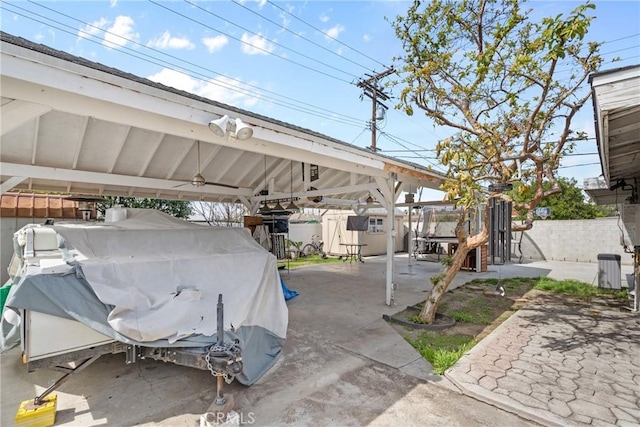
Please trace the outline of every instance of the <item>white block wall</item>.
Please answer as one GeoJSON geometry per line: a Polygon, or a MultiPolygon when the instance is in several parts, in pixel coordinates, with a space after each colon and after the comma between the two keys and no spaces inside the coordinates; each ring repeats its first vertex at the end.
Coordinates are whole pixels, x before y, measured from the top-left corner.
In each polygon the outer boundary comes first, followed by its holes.
{"type": "MultiPolygon", "coordinates": [[[[526,231],[522,241],[522,248],[525,259],[542,260],[540,259],[579,262],[587,262],[598,263],[597,254],[620,254],[622,264],[632,265],[633,261],[631,254],[625,254],[621,243],[621,234],[629,245],[631,243],[626,232],[621,232],[624,228],[622,221],[617,218],[601,218],[590,220],[535,220],[532,230],[526,231]]],[[[519,254],[516,248],[520,233],[516,233],[512,253],[515,259],[519,254]]]]}

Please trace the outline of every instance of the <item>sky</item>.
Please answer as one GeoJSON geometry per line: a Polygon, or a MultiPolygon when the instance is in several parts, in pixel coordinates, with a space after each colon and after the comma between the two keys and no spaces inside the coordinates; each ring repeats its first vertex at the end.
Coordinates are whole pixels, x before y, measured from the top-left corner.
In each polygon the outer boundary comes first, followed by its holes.
{"type": "MultiPolygon", "coordinates": [[[[402,47],[389,22],[406,12],[411,1],[279,1],[275,0],[181,1],[2,1],[0,8],[2,31],[164,84],[240,108],[315,131],[361,147],[371,146],[371,103],[356,83],[394,65],[393,58],[402,54],[402,47]]],[[[452,133],[449,129],[436,126],[417,111],[411,118],[395,108],[400,87],[386,90],[390,98],[385,104],[389,107],[384,119],[378,122],[377,148],[384,154],[441,170],[431,151],[437,142],[452,133]]],[[[640,0],[625,1],[595,1],[595,18],[586,39],[605,43],[600,50],[606,62],[601,69],[640,64],[640,0]]],[[[578,143],[575,154],[564,159],[559,170],[561,176],[575,178],[580,187],[585,177],[598,177],[601,173],[595,138],[592,103],[588,102],[573,121],[573,129],[586,132],[591,139],[578,143]]],[[[567,13],[579,3],[572,1],[531,1],[532,18],[567,13]]],[[[439,193],[425,192],[421,200],[432,199],[439,193]]]]}

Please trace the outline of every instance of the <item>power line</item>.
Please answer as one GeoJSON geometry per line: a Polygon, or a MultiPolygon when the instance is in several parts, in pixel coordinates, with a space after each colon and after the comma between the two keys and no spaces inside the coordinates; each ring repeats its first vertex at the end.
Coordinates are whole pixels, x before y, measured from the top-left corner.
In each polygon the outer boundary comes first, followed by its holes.
{"type": "Polygon", "coordinates": [[[371,144],[370,148],[373,152],[377,151],[376,144],[376,133],[377,129],[376,125],[377,117],[377,108],[379,104],[385,111],[389,108],[383,103],[378,101],[378,97],[384,101],[388,101],[389,97],[384,91],[384,90],[379,84],[379,80],[395,72],[394,68],[387,68],[387,69],[372,76],[368,74],[369,79],[361,79],[356,85],[363,90],[364,94],[372,100],[371,131],[371,144]]]}
{"type": "MultiPolygon", "coordinates": [[[[410,149],[399,141],[400,138],[395,137],[385,132],[381,132],[381,135],[385,137],[390,141],[408,150],[410,150],[410,149]]],[[[434,163],[434,162],[430,161],[435,158],[432,158],[423,156],[418,153],[414,152],[418,158],[425,160],[426,162],[435,168],[437,168],[443,170],[442,165],[434,163]]]]}
{"type": "Polygon", "coordinates": [[[599,162],[592,162],[590,163],[584,163],[572,165],[560,166],[559,165],[558,169],[563,169],[577,167],[589,166],[596,165],[601,165],[601,163],[599,162]]]}
{"type": "Polygon", "coordinates": [[[639,37],[640,35],[640,33],[636,33],[630,35],[621,37],[616,39],[603,42],[602,43],[602,44],[606,44],[615,42],[627,39],[634,37],[639,37]]]}
{"type": "MultiPolygon", "coordinates": [[[[31,3],[98,30],[106,34],[113,35],[129,43],[137,45],[154,52],[212,73],[238,83],[298,104],[297,105],[267,97],[260,97],[268,102],[297,111],[303,112],[352,126],[362,127],[363,120],[351,117],[288,97],[256,86],[200,66],[196,64],[157,50],[103,29],[65,14],[36,3],[31,3]],[[300,105],[306,106],[310,108],[299,107],[300,105]]],[[[230,85],[210,80],[210,76],[205,75],[159,58],[132,49],[121,45],[119,52],[158,66],[167,67],[176,71],[187,72],[189,76],[198,80],[245,95],[254,96],[254,94],[245,89],[230,85]],[[136,53],[134,54],[122,51],[126,50],[136,53]]],[[[100,45],[104,43],[93,40],[89,37],[101,40],[98,36],[76,28],[37,13],[12,4],[11,6],[47,20],[48,22],[42,21],[16,11],[7,9],[5,2],[1,8],[23,17],[69,34],[75,37],[82,32],[85,40],[100,45]],[[52,22],[79,32],[74,33],[51,24],[52,22]]]]}
{"type": "Polygon", "coordinates": [[[386,65],[371,57],[350,46],[335,38],[325,33],[325,32],[309,23],[294,15],[288,11],[280,7],[270,0],[266,0],[266,2],[285,13],[306,25],[315,30],[323,34],[327,37],[335,41],[349,49],[375,62],[381,66],[386,68],[386,65]]]}
{"type": "Polygon", "coordinates": [[[638,44],[636,45],[631,46],[624,48],[618,49],[616,50],[603,53],[600,55],[608,55],[628,50],[635,49],[637,50],[640,46],[640,44],[638,44]]]}
{"type": "Polygon", "coordinates": [[[334,51],[318,43],[299,34],[280,24],[249,8],[236,0],[231,1],[238,6],[243,8],[253,14],[269,22],[299,38],[308,42],[319,48],[324,50],[339,58],[347,61],[353,64],[363,68],[369,70],[369,67],[365,66],[354,61],[344,56],[340,55],[334,51]]]}
{"type": "Polygon", "coordinates": [[[262,51],[266,54],[274,56],[284,61],[286,61],[306,69],[345,83],[351,84],[351,82],[341,78],[308,66],[292,60],[288,58],[273,54],[273,53],[265,49],[250,44],[236,37],[212,27],[195,19],[189,17],[181,13],[167,7],[152,0],[148,0],[149,2],[186,19],[217,32],[241,43],[250,46],[255,49],[262,51]]]}
{"type": "MultiPolygon", "coordinates": [[[[220,16],[198,5],[193,3],[188,0],[184,0],[184,2],[211,15],[231,24],[247,32],[259,37],[264,38],[274,45],[275,45],[292,52],[305,58],[322,65],[349,76],[353,78],[357,78],[358,77],[347,72],[342,69],[335,67],[310,56],[299,52],[293,49],[283,45],[273,40],[267,39],[258,33],[256,33],[238,24],[220,16]]],[[[175,13],[179,13],[169,9],[167,9],[175,13]]],[[[280,57],[278,54],[273,56],[280,57]]],[[[265,52],[272,53],[265,50],[265,52]]],[[[150,1],[153,3],[158,4],[152,1],[150,1]]]]}

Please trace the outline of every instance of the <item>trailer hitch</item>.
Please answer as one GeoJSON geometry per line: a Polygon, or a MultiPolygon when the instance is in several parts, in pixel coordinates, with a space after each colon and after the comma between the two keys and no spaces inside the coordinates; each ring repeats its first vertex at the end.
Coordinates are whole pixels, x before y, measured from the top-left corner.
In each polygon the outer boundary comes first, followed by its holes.
{"type": "Polygon", "coordinates": [[[208,369],[217,380],[217,390],[214,405],[221,408],[233,402],[231,397],[225,397],[223,390],[224,382],[231,383],[236,375],[242,372],[243,367],[242,363],[241,350],[238,339],[225,342],[224,337],[224,317],[223,313],[224,309],[222,298],[222,294],[219,294],[217,308],[217,341],[207,349],[207,353],[205,357],[208,369]]]}

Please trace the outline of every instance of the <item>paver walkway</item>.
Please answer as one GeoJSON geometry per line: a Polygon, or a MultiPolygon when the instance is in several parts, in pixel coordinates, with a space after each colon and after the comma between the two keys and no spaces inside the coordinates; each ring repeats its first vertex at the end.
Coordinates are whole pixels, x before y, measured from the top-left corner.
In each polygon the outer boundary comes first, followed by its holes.
{"type": "Polygon", "coordinates": [[[574,306],[549,305],[545,306],[531,306],[518,311],[475,347],[447,372],[446,376],[466,394],[546,425],[640,426],[640,325],[636,322],[638,315],[630,312],[600,311],[574,306]]]}

